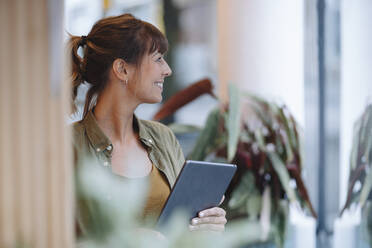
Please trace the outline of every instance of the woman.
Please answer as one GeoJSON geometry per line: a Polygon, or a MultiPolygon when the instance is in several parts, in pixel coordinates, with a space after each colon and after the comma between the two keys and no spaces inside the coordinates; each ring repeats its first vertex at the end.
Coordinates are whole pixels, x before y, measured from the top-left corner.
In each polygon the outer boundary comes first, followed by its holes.
{"type": "MultiPolygon", "coordinates": [[[[70,41],[72,56],[73,97],[75,101],[78,86],[85,81],[91,86],[87,93],[83,116],[83,120],[74,124],[74,142],[77,158],[88,155],[97,159],[102,166],[111,169],[112,173],[125,178],[137,179],[151,177],[148,196],[144,211],[144,215],[158,216],[174,184],[184,162],[184,158],[180,147],[173,133],[165,126],[156,122],[140,120],[133,113],[140,103],[161,103],[164,79],[171,75],[172,71],[163,57],[168,47],[167,40],[157,28],[128,14],[118,16],[105,18],[97,22],[87,36],[71,36],[70,41]],[[78,55],[79,47],[83,48],[83,58],[78,55]]],[[[189,226],[190,231],[203,230],[223,231],[226,222],[225,213],[223,209],[217,207],[201,211],[198,217],[193,219],[189,226]]],[[[84,230],[84,221],[80,221],[80,229],[84,230]]]]}

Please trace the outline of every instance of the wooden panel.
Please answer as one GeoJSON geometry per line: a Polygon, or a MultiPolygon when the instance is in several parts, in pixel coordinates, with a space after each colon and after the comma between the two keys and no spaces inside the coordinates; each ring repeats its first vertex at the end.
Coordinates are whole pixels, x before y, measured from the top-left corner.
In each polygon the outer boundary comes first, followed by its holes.
{"type": "MultiPolygon", "coordinates": [[[[57,92],[51,89],[50,70],[51,59],[62,59],[58,57],[51,57],[50,44],[50,35],[56,30],[62,32],[62,26],[50,26],[50,18],[56,18],[48,13],[50,4],[58,0],[36,0],[32,1],[18,0],[1,0],[0,5],[0,29],[3,35],[0,36],[0,175],[0,247],[13,247],[17,242],[40,248],[61,247],[72,247],[74,241],[73,210],[72,212],[73,198],[71,147],[69,135],[69,131],[64,124],[64,115],[67,111],[68,107],[66,82],[57,92]]],[[[52,6],[64,6],[60,3],[52,6]]],[[[63,78],[58,82],[62,84],[63,78]]]]}
{"type": "MultiPolygon", "coordinates": [[[[15,194],[14,189],[12,186],[14,169],[12,169],[13,159],[11,152],[12,142],[13,142],[10,130],[11,130],[11,111],[10,104],[12,85],[10,82],[11,76],[9,73],[11,65],[8,61],[12,57],[11,52],[8,48],[11,44],[9,35],[1,35],[0,38],[0,88],[0,102],[1,100],[0,109],[0,133],[1,131],[0,140],[0,167],[1,171],[0,176],[1,176],[0,199],[1,204],[0,205],[1,209],[0,214],[0,233],[1,241],[0,246],[9,246],[15,238],[14,231],[15,222],[14,217],[14,198],[15,194]]],[[[4,1],[0,1],[0,20],[1,30],[6,34],[10,34],[10,24],[8,19],[9,9],[4,1]]]]}
{"type": "Polygon", "coordinates": [[[29,2],[15,1],[15,7],[12,12],[15,20],[12,24],[11,32],[15,34],[12,37],[12,45],[13,61],[11,64],[13,69],[13,78],[15,86],[14,91],[12,92],[14,104],[18,108],[14,108],[15,121],[16,125],[12,124],[14,136],[13,148],[15,159],[14,164],[16,169],[14,181],[18,181],[17,186],[16,201],[15,205],[20,207],[17,211],[15,216],[18,229],[16,230],[20,235],[19,239],[30,240],[32,236],[32,225],[30,217],[32,214],[30,207],[31,203],[31,195],[28,191],[32,191],[31,180],[29,176],[30,168],[29,164],[30,158],[30,150],[27,148],[31,146],[30,134],[28,127],[29,123],[27,121],[31,112],[26,108],[31,99],[31,95],[29,94],[30,84],[28,83],[29,67],[30,59],[28,55],[29,48],[27,43],[25,44],[27,40],[27,26],[24,25],[28,10],[29,2]]]}

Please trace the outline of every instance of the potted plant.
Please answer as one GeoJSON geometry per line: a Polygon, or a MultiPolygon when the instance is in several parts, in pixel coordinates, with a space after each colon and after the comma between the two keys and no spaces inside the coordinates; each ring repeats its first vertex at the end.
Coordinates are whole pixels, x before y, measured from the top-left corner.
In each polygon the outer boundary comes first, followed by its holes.
{"type": "Polygon", "coordinates": [[[359,204],[362,209],[362,229],[369,244],[372,248],[372,196],[371,192],[372,186],[372,141],[372,104],[369,104],[366,108],[361,116],[354,125],[352,148],[350,158],[350,171],[348,183],[348,189],[347,198],[344,206],[341,211],[340,216],[353,204],[359,204]]]}
{"type": "MultiPolygon", "coordinates": [[[[224,206],[227,210],[229,220],[243,219],[253,222],[259,222],[261,227],[260,239],[264,241],[273,240],[279,247],[283,247],[287,223],[288,202],[298,202],[303,209],[307,209],[316,218],[316,214],[311,203],[304,183],[301,176],[302,166],[301,140],[298,125],[285,105],[280,106],[248,93],[242,93],[232,84],[229,89],[229,103],[225,104],[218,101],[215,109],[210,112],[205,125],[201,130],[193,149],[186,157],[190,159],[235,163],[238,167],[236,175],[227,191],[224,206]]],[[[186,104],[192,101],[202,94],[208,94],[215,98],[210,80],[204,79],[179,92],[168,100],[157,113],[154,117],[155,120],[160,120],[170,115],[186,104]]],[[[195,129],[194,127],[179,125],[170,125],[176,133],[195,129]]]]}

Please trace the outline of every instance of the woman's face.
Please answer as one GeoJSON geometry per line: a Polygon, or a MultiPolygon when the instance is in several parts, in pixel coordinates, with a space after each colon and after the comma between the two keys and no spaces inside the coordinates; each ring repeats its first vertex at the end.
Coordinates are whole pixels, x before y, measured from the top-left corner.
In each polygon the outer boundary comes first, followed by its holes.
{"type": "Polygon", "coordinates": [[[143,103],[156,103],[161,102],[162,98],[163,85],[165,77],[170,76],[172,72],[166,61],[164,59],[163,55],[158,52],[153,52],[155,53],[145,55],[143,59],[141,64],[136,82],[132,85],[134,88],[135,94],[139,101],[143,103]]]}

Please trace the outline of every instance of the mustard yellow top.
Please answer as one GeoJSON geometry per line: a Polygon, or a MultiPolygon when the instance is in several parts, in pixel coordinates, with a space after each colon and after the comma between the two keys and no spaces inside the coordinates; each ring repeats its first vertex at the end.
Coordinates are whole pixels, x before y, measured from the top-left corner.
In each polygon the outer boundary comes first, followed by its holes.
{"type": "Polygon", "coordinates": [[[146,220],[148,218],[157,219],[160,215],[161,211],[170,193],[170,187],[163,173],[158,170],[156,166],[152,166],[152,170],[149,176],[149,184],[147,196],[146,201],[143,212],[143,216],[146,220]]]}

